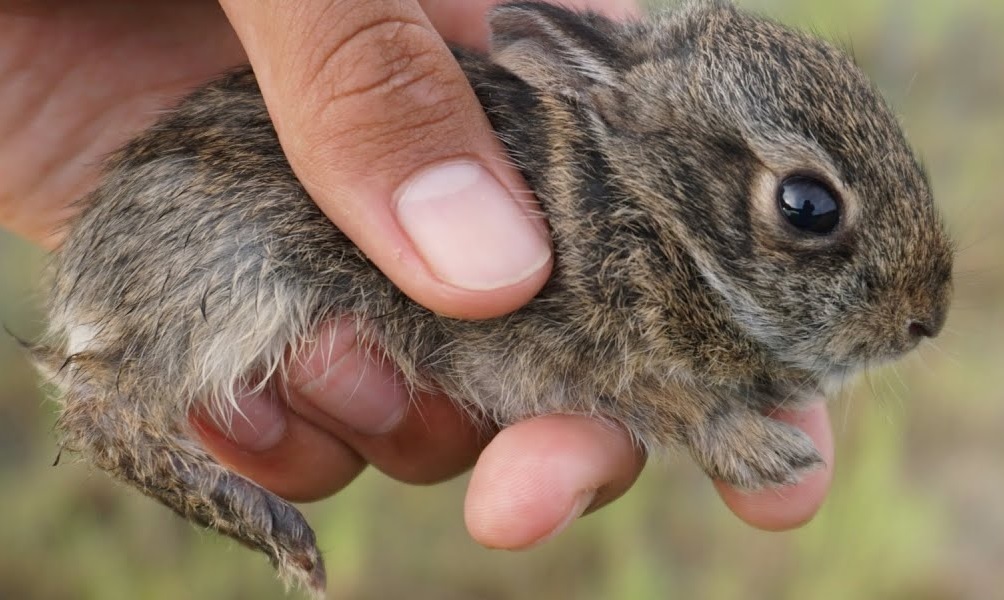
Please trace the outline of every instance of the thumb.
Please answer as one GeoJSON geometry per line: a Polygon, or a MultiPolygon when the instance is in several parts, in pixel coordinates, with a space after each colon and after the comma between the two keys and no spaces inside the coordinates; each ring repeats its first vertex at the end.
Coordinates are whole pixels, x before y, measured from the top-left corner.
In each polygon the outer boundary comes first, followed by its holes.
{"type": "Polygon", "coordinates": [[[495,316],[518,308],[538,291],[550,273],[551,253],[545,224],[533,215],[532,198],[520,176],[508,164],[461,69],[415,0],[388,2],[357,0],[299,2],[220,0],[248,55],[285,151],[296,174],[319,206],[396,285],[418,302],[439,313],[468,319],[495,316]]]}

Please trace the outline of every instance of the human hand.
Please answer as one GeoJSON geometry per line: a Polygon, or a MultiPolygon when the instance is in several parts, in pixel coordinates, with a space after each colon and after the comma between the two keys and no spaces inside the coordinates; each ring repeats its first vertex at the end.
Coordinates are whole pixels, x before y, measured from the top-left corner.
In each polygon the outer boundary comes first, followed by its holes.
{"type": "MultiPolygon", "coordinates": [[[[436,30],[474,46],[485,44],[483,11],[488,2],[461,1],[378,3],[355,2],[300,4],[294,11],[281,2],[251,4],[228,0],[222,3],[246,49],[293,167],[321,208],[409,295],[438,312],[463,317],[490,317],[516,308],[536,292],[549,271],[531,212],[512,208],[526,193],[517,175],[508,170],[475,99],[436,30]],[[435,166],[456,164],[457,156],[482,166],[493,185],[436,199],[424,214],[400,213],[401,191],[418,178],[445,180],[429,173],[435,166]],[[482,199],[476,210],[469,210],[471,196],[482,199]],[[434,218],[433,223],[412,221],[418,217],[434,218]]],[[[498,434],[485,449],[446,398],[425,396],[409,411],[405,391],[392,385],[392,370],[359,358],[352,339],[318,345],[336,357],[307,359],[307,387],[294,385],[284,404],[258,397],[256,414],[265,415],[258,427],[244,429],[244,449],[263,440],[262,432],[272,432],[286,403],[287,427],[303,418],[336,436],[318,437],[326,449],[301,446],[302,436],[288,436],[265,452],[270,459],[229,451],[212,443],[215,452],[237,468],[291,496],[318,497],[343,487],[366,462],[405,481],[428,482],[455,475],[478,457],[467,499],[467,523],[473,535],[485,545],[512,548],[534,544],[585,510],[615,498],[631,485],[644,462],[624,434],[582,417],[546,417],[513,426],[498,434]],[[333,462],[328,469],[315,468],[320,454],[333,462]],[[291,471],[287,465],[303,465],[302,473],[291,471]]],[[[747,496],[722,487],[723,498],[740,516],[761,527],[782,528],[805,521],[821,502],[829,474],[816,473],[794,491],[747,496]]],[[[824,409],[818,407],[802,418],[829,463],[833,459],[824,409]]],[[[634,8],[627,2],[592,2],[592,7],[623,15],[634,8]]]]}
{"type": "MultiPolygon", "coordinates": [[[[543,227],[516,198],[527,198],[520,177],[508,168],[467,85],[439,37],[415,2],[385,3],[223,3],[241,44],[218,13],[195,1],[175,5],[185,18],[156,3],[123,10],[121,3],[92,1],[58,6],[62,16],[48,20],[38,8],[32,26],[64,45],[63,88],[35,85],[36,96],[46,90],[46,105],[65,108],[48,112],[72,124],[11,116],[39,102],[0,99],[1,120],[37,134],[0,142],[0,159],[33,150],[19,159],[28,167],[14,172],[24,181],[34,165],[72,171],[54,179],[38,177],[27,196],[3,190],[4,223],[40,241],[70,199],[89,186],[92,163],[150,122],[151,112],[204,77],[244,60],[241,43],[248,53],[294,169],[325,212],[407,293],[436,311],[462,317],[486,317],[512,310],[531,297],[547,277],[549,265],[543,227]],[[478,212],[461,211],[446,197],[433,202],[402,201],[397,191],[433,164],[455,161],[459,157],[488,171],[469,179],[504,193],[493,202],[487,192],[478,212]],[[69,100],[82,98],[95,105],[66,113],[69,100]],[[76,51],[51,31],[74,32],[76,51]],[[73,142],[76,130],[80,144],[44,145],[47,138],[73,142]],[[88,54],[87,36],[106,51],[88,54]],[[94,81],[109,82],[93,98],[94,81]],[[91,139],[79,132],[99,132],[91,139]]],[[[547,416],[507,428],[486,445],[446,398],[425,395],[411,407],[390,370],[357,354],[353,339],[324,340],[318,352],[300,359],[304,367],[293,370],[287,398],[246,397],[243,406],[250,419],[224,436],[201,423],[205,441],[221,460],[293,500],[323,497],[343,487],[368,463],[403,481],[432,482],[461,472],[477,459],[467,502],[468,525],[476,539],[491,547],[520,548],[546,538],[586,508],[600,506],[621,494],[635,479],[644,461],[623,433],[581,417],[547,416]]],[[[783,494],[744,496],[722,489],[724,500],[742,517],[760,527],[783,528],[805,521],[821,502],[829,477],[827,470],[783,494]]],[[[485,43],[481,14],[486,2],[424,2],[431,21],[443,32],[470,44],[485,43]]],[[[829,464],[833,454],[824,410],[816,408],[806,416],[805,426],[829,464]]],[[[50,74],[62,72],[55,58],[34,56],[23,50],[4,64],[43,59],[50,74]]],[[[46,44],[26,34],[18,43],[46,44]]],[[[606,2],[607,9],[628,10],[622,3],[606,2]]]]}

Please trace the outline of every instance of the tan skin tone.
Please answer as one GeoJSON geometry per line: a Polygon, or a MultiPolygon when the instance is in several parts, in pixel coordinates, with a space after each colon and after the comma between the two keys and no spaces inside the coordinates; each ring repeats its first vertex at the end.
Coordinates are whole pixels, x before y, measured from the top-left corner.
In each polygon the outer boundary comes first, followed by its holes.
{"type": "MultiPolygon", "coordinates": [[[[470,289],[444,276],[395,219],[393,191],[420,169],[459,157],[481,163],[514,196],[526,192],[521,178],[504,165],[484,118],[441,39],[482,47],[487,43],[482,15],[488,0],[435,0],[374,3],[363,0],[316,0],[295,3],[220,1],[129,2],[125,0],[0,1],[0,211],[0,225],[50,250],[60,242],[58,224],[73,212],[70,203],[95,185],[100,158],[152,122],[157,112],[194,85],[231,66],[251,60],[293,168],[324,211],[412,298],[441,313],[479,319],[512,311],[533,296],[549,275],[550,261],[543,260],[517,278],[490,289],[470,289]],[[407,61],[389,64],[380,48],[388,39],[409,56],[407,61]],[[434,107],[442,118],[422,119],[434,107]]],[[[479,435],[444,397],[428,396],[409,406],[386,367],[360,359],[351,339],[338,339],[334,356],[306,353],[293,371],[291,391],[286,398],[244,397],[251,422],[224,435],[193,415],[205,443],[219,459],[287,498],[310,501],[338,492],[369,464],[399,480],[416,483],[438,482],[474,467],[464,511],[474,539],[489,547],[520,549],[550,538],[582,512],[598,508],[623,494],[632,484],[646,461],[621,431],[583,417],[547,416],[520,423],[492,436],[479,435]],[[362,390],[372,402],[345,403],[345,390],[362,390]]],[[[774,531],[798,526],[815,515],[830,483],[833,447],[826,410],[820,405],[799,414],[776,415],[803,428],[814,439],[828,465],[790,489],[746,495],[715,484],[725,502],[744,522],[774,531]]],[[[566,1],[621,17],[636,10],[627,0],[566,1]]]]}

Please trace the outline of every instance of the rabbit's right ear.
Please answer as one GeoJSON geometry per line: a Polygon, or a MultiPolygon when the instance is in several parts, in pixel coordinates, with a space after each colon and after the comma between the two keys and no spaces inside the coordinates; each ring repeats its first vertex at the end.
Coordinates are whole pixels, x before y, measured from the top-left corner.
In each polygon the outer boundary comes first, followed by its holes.
{"type": "Polygon", "coordinates": [[[553,89],[557,84],[561,93],[578,97],[585,91],[596,86],[617,87],[618,71],[614,66],[620,54],[611,34],[616,27],[612,21],[595,14],[581,15],[553,5],[536,2],[520,2],[498,6],[490,12],[489,21],[491,32],[491,55],[494,62],[505,67],[534,87],[553,89]]]}

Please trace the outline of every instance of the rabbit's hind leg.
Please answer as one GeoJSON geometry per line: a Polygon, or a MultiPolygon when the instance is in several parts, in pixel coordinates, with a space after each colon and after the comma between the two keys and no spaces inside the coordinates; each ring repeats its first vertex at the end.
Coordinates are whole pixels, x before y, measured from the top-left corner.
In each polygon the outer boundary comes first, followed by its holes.
{"type": "Polygon", "coordinates": [[[323,596],[326,581],[324,567],[313,532],[299,511],[284,500],[221,465],[192,441],[188,420],[184,414],[168,414],[168,409],[132,396],[138,392],[119,378],[119,370],[113,357],[97,352],[83,352],[64,359],[59,351],[41,346],[28,348],[39,367],[54,376],[54,382],[60,389],[61,410],[58,426],[64,448],[81,453],[100,468],[159,501],[187,519],[224,534],[247,546],[265,553],[287,582],[299,584],[317,596],[323,596]]]}

